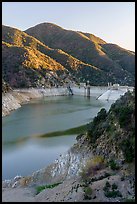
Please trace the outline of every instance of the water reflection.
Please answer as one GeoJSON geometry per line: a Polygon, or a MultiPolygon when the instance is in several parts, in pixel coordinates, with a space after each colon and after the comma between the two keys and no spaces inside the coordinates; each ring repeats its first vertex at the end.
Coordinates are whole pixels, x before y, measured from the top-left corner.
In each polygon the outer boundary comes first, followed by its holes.
{"type": "Polygon", "coordinates": [[[41,168],[43,168],[55,160],[61,153],[65,152],[68,148],[74,144],[76,140],[75,139],[76,135],[68,135],[67,137],[65,136],[48,138],[38,139],[33,139],[28,140],[26,144],[21,146],[19,142],[17,146],[16,144],[16,148],[12,148],[11,145],[6,152],[6,153],[3,152],[2,158],[3,162],[2,169],[2,175],[3,179],[10,179],[16,176],[17,175],[28,175],[37,170],[41,168]]]}
{"type": "Polygon", "coordinates": [[[105,101],[103,102],[96,100],[96,97],[90,97],[90,99],[80,96],[71,96],[73,97],[65,96],[55,97],[46,97],[42,99],[36,99],[31,101],[31,103],[23,105],[23,106],[2,119],[2,140],[3,144],[2,151],[2,161],[3,179],[7,179],[14,176],[18,174],[27,175],[35,170],[43,167],[51,162],[56,159],[59,154],[65,151],[75,142],[76,132],[67,133],[62,131],[86,124],[91,119],[95,116],[100,109],[104,107],[108,110],[112,102],[112,101],[107,102],[105,101]],[[51,137],[38,137],[45,134],[51,137]],[[57,134],[56,138],[53,136],[57,134]],[[51,135],[47,134],[51,133],[51,135]]]}

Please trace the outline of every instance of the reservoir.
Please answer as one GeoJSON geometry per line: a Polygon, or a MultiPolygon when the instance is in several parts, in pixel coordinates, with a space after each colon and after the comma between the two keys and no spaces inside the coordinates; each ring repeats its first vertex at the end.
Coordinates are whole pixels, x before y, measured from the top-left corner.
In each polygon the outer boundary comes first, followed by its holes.
{"type": "Polygon", "coordinates": [[[2,179],[10,179],[18,175],[24,176],[33,174],[33,172],[45,167],[56,159],[57,159],[59,155],[68,150],[76,141],[76,136],[78,135],[76,127],[80,127],[85,124],[89,123],[96,115],[98,111],[102,108],[106,108],[107,111],[113,102],[114,101],[106,101],[96,100],[95,96],[89,98],[82,96],[78,96],[75,95],[71,96],[53,96],[36,99],[31,100],[28,104],[25,104],[20,108],[12,112],[10,115],[3,117],[2,122],[2,179]],[[75,130],[73,133],[73,128],[75,130]]]}

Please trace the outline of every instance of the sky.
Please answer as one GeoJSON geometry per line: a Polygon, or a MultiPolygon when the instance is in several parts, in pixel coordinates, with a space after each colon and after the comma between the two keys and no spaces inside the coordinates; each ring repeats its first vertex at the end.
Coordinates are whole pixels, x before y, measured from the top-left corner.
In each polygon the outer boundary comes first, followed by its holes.
{"type": "Polygon", "coordinates": [[[57,25],[69,30],[80,31],[91,33],[103,39],[108,43],[113,43],[118,45],[126,49],[130,50],[135,51],[135,2],[2,2],[2,24],[16,28],[17,28],[23,31],[38,24],[46,22],[57,24],[57,25]]]}

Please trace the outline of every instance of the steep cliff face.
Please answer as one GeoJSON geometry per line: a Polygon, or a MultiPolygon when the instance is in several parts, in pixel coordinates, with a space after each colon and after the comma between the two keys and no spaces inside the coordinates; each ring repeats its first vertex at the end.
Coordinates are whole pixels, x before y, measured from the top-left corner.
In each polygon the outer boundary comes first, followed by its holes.
{"type": "Polygon", "coordinates": [[[88,137],[90,141],[91,145],[93,145],[95,155],[96,154],[98,154],[103,156],[107,159],[113,159],[120,160],[124,162],[130,162],[134,161],[135,152],[135,91],[131,92],[128,92],[114,103],[111,107],[108,113],[105,112],[105,110],[101,110],[98,114],[98,116],[94,118],[93,123],[89,124],[88,137]]]}

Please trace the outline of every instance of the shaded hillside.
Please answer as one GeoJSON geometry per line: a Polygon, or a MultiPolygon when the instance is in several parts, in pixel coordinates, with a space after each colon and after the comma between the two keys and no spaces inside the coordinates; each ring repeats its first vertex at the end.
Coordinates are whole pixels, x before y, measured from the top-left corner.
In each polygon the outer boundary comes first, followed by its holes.
{"type": "Polygon", "coordinates": [[[121,65],[121,67],[134,75],[135,73],[135,53],[122,48],[117,45],[113,44],[103,44],[102,47],[104,52],[112,59],[116,62],[121,65]]]}
{"type": "Polygon", "coordinates": [[[121,83],[122,84],[134,84],[134,74],[132,74],[134,69],[134,63],[131,62],[125,63],[125,60],[127,61],[127,56],[130,56],[134,58],[134,54],[133,53],[123,49],[117,46],[117,51],[121,53],[122,53],[122,61],[119,62],[113,59],[113,57],[109,54],[107,53],[112,52],[113,52],[113,48],[112,47],[107,49],[107,52],[105,49],[105,45],[107,45],[107,43],[99,38],[91,34],[79,32],[68,30],[66,30],[56,25],[48,23],[42,23],[26,30],[25,32],[32,36],[33,36],[38,39],[45,44],[52,48],[62,49],[64,51],[76,58],[88,64],[90,64],[104,71],[105,71],[106,77],[110,77],[108,78],[113,82],[121,83]],[[123,58],[126,57],[125,59],[123,58]]]}
{"type": "Polygon", "coordinates": [[[106,159],[117,160],[121,160],[125,162],[130,162],[134,161],[135,155],[135,91],[131,92],[128,92],[114,103],[111,107],[108,113],[103,108],[89,125],[88,136],[90,142],[94,149],[94,153],[97,154],[104,156],[106,159]]]}
{"type": "Polygon", "coordinates": [[[45,23],[36,26],[27,30],[26,33],[14,28],[6,26],[2,26],[2,36],[3,44],[2,53],[3,79],[12,87],[39,87],[43,86],[47,87],[61,85],[66,82],[73,81],[77,83],[89,81],[91,85],[107,85],[108,82],[119,83],[122,85],[134,85],[134,53],[125,50],[115,45],[112,46],[101,39],[91,34],[66,30],[53,24],[45,23]]]}
{"type": "MultiPolygon", "coordinates": [[[[38,68],[42,67],[42,63],[46,69],[50,68],[54,73],[57,66],[57,71],[62,70],[66,70],[62,72],[64,74],[65,72],[65,78],[71,78],[71,80],[73,80],[77,82],[90,80],[90,81],[93,85],[104,84],[104,79],[105,75],[102,71],[95,67],[91,65],[84,63],[59,49],[52,49],[42,43],[36,39],[17,29],[12,28],[7,26],[3,26],[2,29],[2,35],[3,43],[6,42],[7,47],[3,46],[3,65],[4,73],[10,71],[5,68],[9,66],[9,62],[6,54],[8,49],[11,50],[11,45],[13,46],[14,44],[14,50],[12,47],[12,52],[14,53],[18,54],[18,60],[17,61],[13,60],[15,59],[12,55],[12,66],[14,66],[14,62],[16,67],[19,67],[16,71],[15,75],[18,75],[17,71],[21,69],[20,68],[22,65],[21,59],[20,61],[21,56],[19,56],[20,51],[17,53],[16,52],[17,49],[21,50],[22,48],[25,49],[25,53],[28,49],[32,51],[25,55],[30,55],[28,61],[27,59],[27,63],[26,67],[31,68],[38,68]],[[51,56],[49,57],[53,59],[57,62],[51,63],[47,66],[46,67],[45,62],[42,62],[43,58],[40,55],[44,56],[43,55],[43,54],[47,56],[45,57],[51,56]],[[39,59],[34,58],[34,49],[36,53],[36,50],[40,52],[39,55],[40,61],[39,59]],[[69,76],[73,75],[73,77],[69,76]]],[[[36,70],[34,74],[35,75],[37,75],[36,70]]],[[[61,74],[62,73],[60,71],[59,74],[61,74]]],[[[27,80],[27,74],[25,77],[26,77],[27,80]]],[[[63,79],[64,81],[64,77],[63,75],[63,79]]],[[[34,77],[37,78],[38,81],[38,77],[34,77]]],[[[5,73],[4,76],[5,78],[5,73]]]]}

